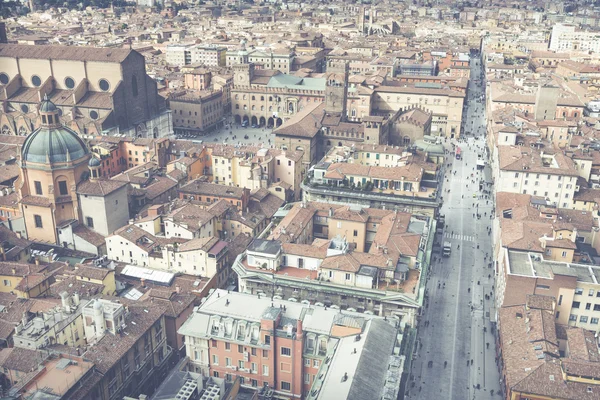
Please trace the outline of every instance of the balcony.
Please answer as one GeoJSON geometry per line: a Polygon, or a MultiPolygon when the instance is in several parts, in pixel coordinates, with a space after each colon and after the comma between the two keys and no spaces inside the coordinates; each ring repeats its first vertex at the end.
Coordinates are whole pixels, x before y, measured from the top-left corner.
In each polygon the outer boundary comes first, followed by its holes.
{"type": "Polygon", "coordinates": [[[301,183],[301,189],[313,195],[329,196],[334,198],[338,197],[342,197],[342,201],[346,202],[349,199],[355,199],[359,202],[365,202],[363,201],[390,203],[401,205],[408,205],[430,207],[440,207],[439,193],[434,188],[428,188],[423,192],[411,192],[397,191],[390,189],[376,189],[369,191],[365,191],[341,187],[332,187],[309,183],[310,184],[301,183]]]}

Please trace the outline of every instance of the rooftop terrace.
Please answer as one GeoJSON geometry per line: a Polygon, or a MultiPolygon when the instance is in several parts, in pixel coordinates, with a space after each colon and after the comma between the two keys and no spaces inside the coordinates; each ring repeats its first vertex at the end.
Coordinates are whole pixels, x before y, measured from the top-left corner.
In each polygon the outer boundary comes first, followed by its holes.
{"type": "Polygon", "coordinates": [[[600,280],[600,266],[584,264],[570,263],[552,261],[544,260],[540,254],[514,251],[508,251],[508,262],[507,269],[510,274],[541,278],[552,279],[553,275],[559,275],[574,276],[580,282],[599,284],[600,280]]]}

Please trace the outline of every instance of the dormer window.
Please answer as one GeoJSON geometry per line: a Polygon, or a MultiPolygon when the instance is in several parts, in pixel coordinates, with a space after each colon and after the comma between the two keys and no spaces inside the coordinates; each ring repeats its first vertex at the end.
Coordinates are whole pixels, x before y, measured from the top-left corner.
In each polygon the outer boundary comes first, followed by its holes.
{"type": "Polygon", "coordinates": [[[327,350],[327,340],[325,339],[321,339],[319,342],[319,353],[321,354],[325,354],[327,350]]]}

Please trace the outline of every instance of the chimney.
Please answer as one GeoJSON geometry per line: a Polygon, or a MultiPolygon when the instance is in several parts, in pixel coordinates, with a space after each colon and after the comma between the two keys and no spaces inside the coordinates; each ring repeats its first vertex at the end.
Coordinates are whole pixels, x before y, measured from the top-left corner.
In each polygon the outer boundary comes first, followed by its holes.
{"type": "Polygon", "coordinates": [[[180,289],[181,291],[180,286],[176,286],[175,290],[177,294],[180,294],[180,289]]]}
{"type": "Polygon", "coordinates": [[[64,291],[59,294],[61,299],[62,306],[65,311],[68,312],[70,311],[69,296],[68,292],[64,291]]]}
{"type": "Polygon", "coordinates": [[[74,293],[72,297],[73,297],[73,303],[76,307],[80,304],[80,300],[79,295],[78,293],[74,293]]]}

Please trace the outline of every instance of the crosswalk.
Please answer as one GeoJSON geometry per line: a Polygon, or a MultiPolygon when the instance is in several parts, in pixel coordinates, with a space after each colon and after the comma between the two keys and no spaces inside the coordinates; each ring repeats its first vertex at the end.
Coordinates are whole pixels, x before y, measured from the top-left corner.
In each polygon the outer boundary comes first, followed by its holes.
{"type": "Polygon", "coordinates": [[[457,234],[453,234],[448,232],[447,231],[444,235],[445,238],[449,239],[465,241],[470,242],[474,242],[474,236],[464,235],[457,234]]]}

